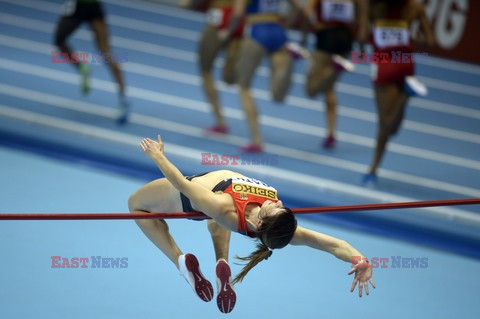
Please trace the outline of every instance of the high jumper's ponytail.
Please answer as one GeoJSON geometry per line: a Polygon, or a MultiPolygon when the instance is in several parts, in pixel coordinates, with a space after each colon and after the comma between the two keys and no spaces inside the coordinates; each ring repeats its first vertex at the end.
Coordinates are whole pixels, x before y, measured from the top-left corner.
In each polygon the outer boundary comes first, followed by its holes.
{"type": "Polygon", "coordinates": [[[234,284],[242,281],[249,271],[254,267],[260,262],[267,259],[271,256],[273,252],[268,247],[268,246],[263,243],[257,243],[257,250],[253,252],[247,257],[237,257],[237,259],[244,261],[248,261],[241,271],[234,279],[231,283],[234,284]]]}
{"type": "Polygon", "coordinates": [[[247,261],[247,263],[231,283],[234,284],[242,281],[249,271],[260,262],[269,258],[273,253],[272,249],[284,248],[290,242],[294,235],[297,225],[296,219],[292,211],[286,207],[282,207],[283,211],[281,213],[262,218],[262,226],[257,232],[257,237],[260,241],[257,245],[257,250],[246,257],[237,257],[238,260],[247,261]]]}

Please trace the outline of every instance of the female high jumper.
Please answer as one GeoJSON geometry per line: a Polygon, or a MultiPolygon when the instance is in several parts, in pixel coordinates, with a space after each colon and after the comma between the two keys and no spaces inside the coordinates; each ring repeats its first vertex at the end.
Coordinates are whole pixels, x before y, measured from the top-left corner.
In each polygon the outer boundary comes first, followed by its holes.
{"type": "MultiPolygon", "coordinates": [[[[220,310],[225,313],[232,311],[236,302],[236,295],[233,289],[234,284],[243,280],[248,272],[261,261],[270,258],[273,250],[282,248],[289,244],[294,245],[302,245],[327,252],[344,261],[351,262],[353,266],[348,274],[356,273],[350,290],[353,291],[358,283],[358,293],[361,298],[363,290],[369,295],[368,281],[375,288],[372,276],[372,268],[360,252],[345,241],[297,225],[297,221],[291,210],[283,205],[278,196],[277,190],[263,182],[229,170],[222,170],[186,177],[168,160],[164,153],[164,146],[159,135],[157,141],[146,138],[141,141],[141,148],[158,166],[165,177],[152,181],[133,193],[129,199],[129,209],[131,213],[183,211],[187,212],[200,211],[213,219],[208,221],[208,226],[212,239],[217,260],[216,271],[218,288],[217,303],[220,310]],[[232,281],[228,258],[229,244],[231,231],[237,232],[257,240],[257,249],[247,257],[240,258],[248,263],[232,281]]],[[[183,254],[170,233],[168,226],[164,219],[152,220],[139,219],[135,221],[144,233],[173,263],[202,300],[209,301],[213,299],[213,289],[211,284],[201,273],[198,260],[192,253],[183,254]]]]}

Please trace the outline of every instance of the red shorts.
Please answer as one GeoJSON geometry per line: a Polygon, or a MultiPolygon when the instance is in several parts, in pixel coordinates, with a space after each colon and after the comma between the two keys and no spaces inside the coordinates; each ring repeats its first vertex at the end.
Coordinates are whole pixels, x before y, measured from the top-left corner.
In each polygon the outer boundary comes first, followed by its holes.
{"type": "Polygon", "coordinates": [[[394,48],[389,50],[383,49],[374,51],[381,57],[383,53],[383,58],[381,58],[376,63],[372,64],[372,79],[375,84],[389,84],[394,83],[403,84],[405,77],[414,75],[415,71],[415,63],[410,56],[414,51],[410,48],[404,47],[406,48],[394,48]]]}
{"type": "MultiPolygon", "coordinates": [[[[233,14],[233,7],[225,7],[221,8],[212,8],[207,11],[206,16],[206,23],[215,27],[219,30],[227,29],[229,25],[231,18],[233,14]]],[[[243,17],[241,22],[233,34],[232,33],[232,38],[242,37],[243,35],[245,23],[245,19],[243,17]]]]}

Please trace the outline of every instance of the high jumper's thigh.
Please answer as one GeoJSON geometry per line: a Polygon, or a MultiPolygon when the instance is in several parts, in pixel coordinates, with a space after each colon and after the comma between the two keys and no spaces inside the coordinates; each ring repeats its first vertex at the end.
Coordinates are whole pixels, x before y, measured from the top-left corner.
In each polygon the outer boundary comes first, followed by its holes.
{"type": "Polygon", "coordinates": [[[163,212],[177,212],[182,211],[182,205],[179,191],[175,189],[173,185],[165,178],[161,178],[150,182],[146,184],[132,194],[129,199],[128,203],[130,211],[163,212]]]}

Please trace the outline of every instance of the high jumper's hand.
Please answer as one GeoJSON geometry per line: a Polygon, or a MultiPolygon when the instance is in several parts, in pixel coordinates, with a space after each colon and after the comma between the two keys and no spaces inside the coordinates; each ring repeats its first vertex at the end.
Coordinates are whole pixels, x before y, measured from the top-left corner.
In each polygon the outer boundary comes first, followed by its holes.
{"type": "Polygon", "coordinates": [[[150,158],[154,159],[156,156],[165,154],[164,153],[164,145],[163,143],[160,135],[158,135],[158,142],[154,141],[149,138],[145,138],[141,141],[140,145],[142,149],[150,158]]]}
{"type": "Polygon", "coordinates": [[[369,290],[368,283],[369,281],[373,288],[376,288],[375,284],[372,277],[372,266],[366,261],[362,260],[362,261],[354,266],[348,273],[348,275],[355,273],[355,277],[352,284],[351,289],[352,293],[355,289],[357,283],[359,283],[358,287],[359,297],[362,297],[362,292],[364,288],[366,293],[369,296],[369,290]]]}

